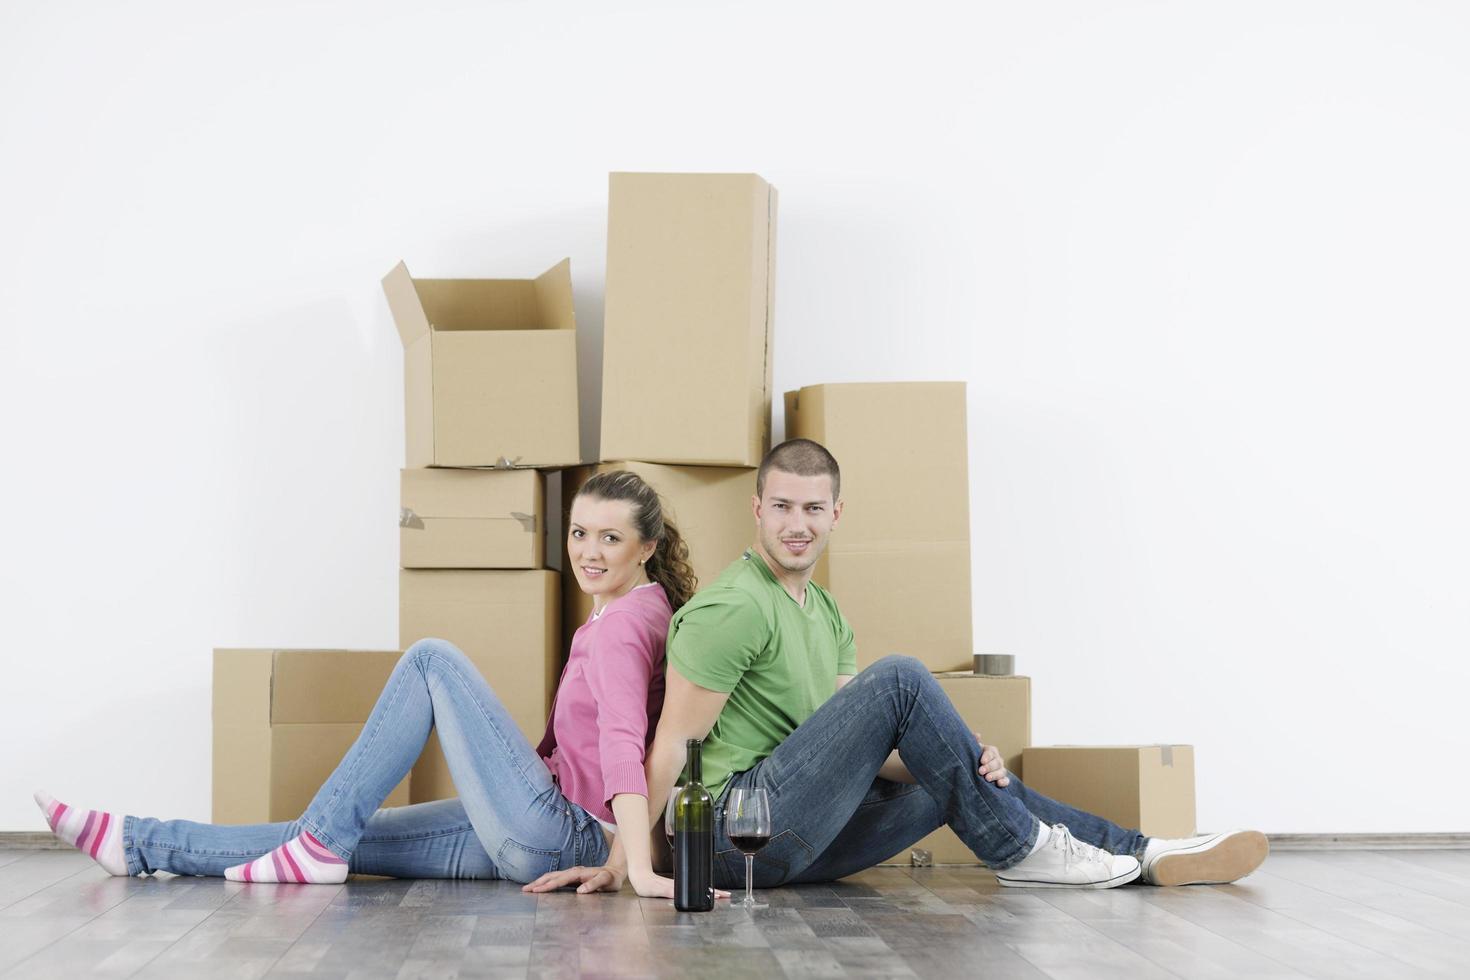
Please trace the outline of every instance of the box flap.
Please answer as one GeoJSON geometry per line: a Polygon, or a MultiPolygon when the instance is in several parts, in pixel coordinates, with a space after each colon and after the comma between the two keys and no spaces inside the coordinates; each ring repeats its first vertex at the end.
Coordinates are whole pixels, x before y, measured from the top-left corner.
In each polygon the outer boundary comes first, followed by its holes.
{"type": "Polygon", "coordinates": [[[401,261],[381,280],[402,344],[407,348],[415,341],[429,332],[430,323],[405,262],[401,261]]]}
{"type": "Polygon", "coordinates": [[[575,330],[575,315],[570,274],[570,259],[566,258],[535,279],[533,287],[538,308],[538,326],[547,329],[575,330]]]}

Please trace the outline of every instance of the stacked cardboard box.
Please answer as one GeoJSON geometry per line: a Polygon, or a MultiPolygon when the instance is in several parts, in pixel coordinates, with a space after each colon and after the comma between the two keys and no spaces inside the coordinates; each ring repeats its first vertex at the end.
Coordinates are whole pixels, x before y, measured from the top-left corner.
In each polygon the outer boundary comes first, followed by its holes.
{"type": "Polygon", "coordinates": [[[1188,745],[1134,745],[1130,746],[1069,746],[1027,747],[1024,756],[1027,786],[1041,793],[1150,836],[1175,838],[1195,835],[1194,749],[1188,745]]]}
{"type": "Polygon", "coordinates": [[[786,394],[786,436],[810,438],[826,446],[841,466],[844,509],[813,578],[834,594],[855,632],[860,668],[892,652],[915,656],[935,672],[971,670],[973,663],[970,581],[968,470],[964,383],[859,383],[809,386],[786,394]]]}
{"type": "Polygon", "coordinates": [[[615,173],[610,175],[601,446],[601,459],[756,467],[769,445],[776,190],[755,174],[673,174],[615,173]]]}
{"type": "MultiPolygon", "coordinates": [[[[243,824],[296,820],[300,815],[356,739],[400,656],[397,651],[367,651],[216,649],[213,662],[212,821],[219,824],[243,824]]],[[[384,802],[385,807],[409,803],[411,780],[407,777],[384,802]]]]}
{"type": "MultiPolygon", "coordinates": [[[[546,567],[545,478],[530,467],[555,468],[579,462],[575,327],[568,261],[564,261],[534,280],[438,280],[413,278],[401,262],[382,280],[405,350],[405,414],[408,468],[401,472],[399,643],[405,648],[426,636],[447,640],[464,652],[507,708],[528,741],[535,745],[543,732],[559,672],[559,581],[546,567]]],[[[413,773],[412,798],[416,803],[457,795],[436,736],[432,737],[413,773]]]]}
{"type": "MultiPolygon", "coordinates": [[[[769,447],[772,316],[776,190],[755,174],[614,174],[610,175],[602,421],[600,463],[563,473],[563,517],[580,485],[595,472],[629,468],[658,490],[689,548],[693,571],[703,585],[712,581],[753,539],[754,468],[769,447]]],[[[574,630],[587,621],[592,606],[568,567],[563,576],[566,647],[574,630]]]]}

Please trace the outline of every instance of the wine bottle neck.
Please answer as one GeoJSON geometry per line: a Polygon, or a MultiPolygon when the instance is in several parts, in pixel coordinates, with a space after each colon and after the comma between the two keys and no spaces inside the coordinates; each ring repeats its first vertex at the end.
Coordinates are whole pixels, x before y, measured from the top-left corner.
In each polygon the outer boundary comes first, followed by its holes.
{"type": "Polygon", "coordinates": [[[687,780],[693,782],[702,782],[700,742],[691,740],[687,745],[686,770],[685,775],[687,780]]]}

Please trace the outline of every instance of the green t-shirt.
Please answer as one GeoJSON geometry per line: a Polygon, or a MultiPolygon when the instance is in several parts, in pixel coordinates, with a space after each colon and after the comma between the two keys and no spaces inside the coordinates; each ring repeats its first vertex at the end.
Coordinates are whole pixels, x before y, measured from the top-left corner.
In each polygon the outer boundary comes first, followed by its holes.
{"type": "Polygon", "coordinates": [[[804,605],[797,605],[757,553],[750,551],[725,569],[716,581],[693,597],[672,619],[666,651],[669,664],[695,685],[731,695],[702,747],[702,770],[706,787],[717,799],[732,774],[747,770],[766,757],[836,691],[836,676],[856,674],[854,634],[829,593],[814,584],[807,585],[804,605]]]}

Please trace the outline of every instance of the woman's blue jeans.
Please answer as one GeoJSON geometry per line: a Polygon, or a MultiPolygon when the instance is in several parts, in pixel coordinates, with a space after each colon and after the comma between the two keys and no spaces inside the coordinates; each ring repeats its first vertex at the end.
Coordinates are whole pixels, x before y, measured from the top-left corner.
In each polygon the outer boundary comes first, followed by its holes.
{"type": "Polygon", "coordinates": [[[601,826],[584,808],[566,799],[544,764],[473,664],[452,643],[430,638],[414,644],[400,660],[356,741],[297,822],[228,826],[127,816],[122,834],[129,874],[167,871],[183,875],[222,875],[226,868],[258,857],[307,830],[335,853],[348,860],[351,872],[399,877],[507,879],[526,883],[546,872],[572,866],[603,864],[609,848],[601,826]],[[379,810],[379,806],[417,761],[432,728],[436,731],[460,798],[379,810]]]}

